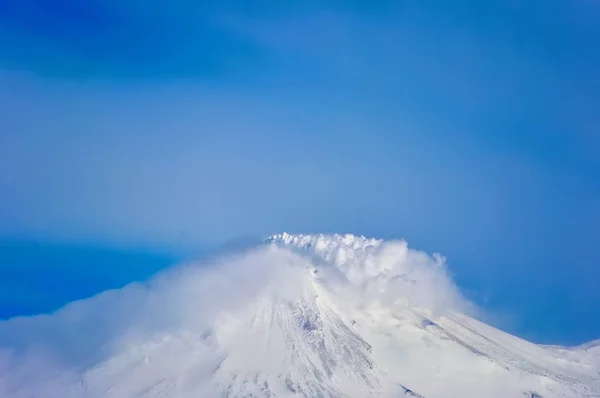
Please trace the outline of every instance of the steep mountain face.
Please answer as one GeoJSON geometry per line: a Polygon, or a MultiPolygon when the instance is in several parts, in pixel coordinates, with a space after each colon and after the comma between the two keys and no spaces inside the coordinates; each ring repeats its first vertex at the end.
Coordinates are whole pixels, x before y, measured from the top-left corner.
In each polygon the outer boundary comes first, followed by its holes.
{"type": "Polygon", "coordinates": [[[596,343],[574,348],[538,346],[502,332],[464,314],[475,311],[459,294],[446,273],[443,258],[412,250],[402,241],[389,242],[352,236],[296,235],[281,234],[270,238],[254,250],[213,261],[216,265],[189,265],[165,274],[145,286],[133,286],[74,304],[50,316],[16,319],[0,324],[0,397],[461,397],[600,397],[600,357],[596,343]],[[69,347],[78,347],[77,356],[67,353],[69,347]]]}

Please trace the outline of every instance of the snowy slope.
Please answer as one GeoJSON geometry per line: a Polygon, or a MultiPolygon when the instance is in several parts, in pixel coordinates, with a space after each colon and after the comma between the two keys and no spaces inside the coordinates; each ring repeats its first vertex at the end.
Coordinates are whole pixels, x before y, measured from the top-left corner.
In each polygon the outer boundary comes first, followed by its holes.
{"type": "Polygon", "coordinates": [[[213,260],[212,264],[184,266],[160,276],[147,285],[135,285],[73,304],[49,316],[16,319],[0,324],[0,397],[427,397],[600,397],[600,357],[597,342],[574,348],[538,346],[502,332],[464,314],[474,310],[460,295],[445,271],[444,259],[409,249],[404,241],[389,242],[352,236],[296,235],[280,234],[267,239],[265,244],[247,252],[213,260]]]}

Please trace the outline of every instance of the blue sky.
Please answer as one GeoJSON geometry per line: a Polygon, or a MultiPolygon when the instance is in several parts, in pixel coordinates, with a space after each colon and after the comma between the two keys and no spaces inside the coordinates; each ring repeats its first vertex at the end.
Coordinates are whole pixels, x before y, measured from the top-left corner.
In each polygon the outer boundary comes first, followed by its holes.
{"type": "MultiPolygon", "coordinates": [[[[184,258],[233,239],[264,236],[278,232],[352,232],[369,236],[406,238],[413,247],[445,254],[457,281],[466,294],[494,314],[496,323],[512,332],[537,341],[570,344],[600,337],[599,294],[600,150],[600,7],[592,1],[388,2],[274,2],[110,1],[42,0],[27,2],[11,0],[0,3],[0,214],[1,264],[13,277],[26,263],[57,270],[72,251],[85,246],[88,259],[98,258],[98,250],[156,254],[155,260],[132,260],[153,270],[175,258],[184,258]],[[8,262],[29,245],[51,245],[55,253],[8,262]]],[[[130,272],[125,260],[106,260],[106,272],[116,275],[106,287],[149,275],[147,271],[130,272]]],[[[74,288],[82,296],[105,286],[99,283],[94,289],[74,288]]],[[[85,283],[85,270],[71,285],[85,283]]],[[[89,261],[80,256],[81,269],[87,270],[89,261]]]]}

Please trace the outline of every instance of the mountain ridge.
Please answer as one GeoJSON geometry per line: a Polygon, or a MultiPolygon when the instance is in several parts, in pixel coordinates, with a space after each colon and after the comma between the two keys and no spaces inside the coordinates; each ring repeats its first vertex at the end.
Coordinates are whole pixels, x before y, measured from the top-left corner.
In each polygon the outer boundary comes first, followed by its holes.
{"type": "Polygon", "coordinates": [[[0,323],[0,396],[57,398],[86,397],[292,397],[509,397],[600,397],[600,359],[583,348],[538,346],[494,328],[467,315],[471,308],[448,276],[443,256],[413,250],[403,241],[387,241],[349,235],[292,235],[284,233],[267,238],[263,245],[221,257],[210,264],[188,264],[161,274],[147,284],[136,284],[70,305],[53,314],[0,323]],[[72,356],[67,355],[75,347],[86,347],[72,356]]]}

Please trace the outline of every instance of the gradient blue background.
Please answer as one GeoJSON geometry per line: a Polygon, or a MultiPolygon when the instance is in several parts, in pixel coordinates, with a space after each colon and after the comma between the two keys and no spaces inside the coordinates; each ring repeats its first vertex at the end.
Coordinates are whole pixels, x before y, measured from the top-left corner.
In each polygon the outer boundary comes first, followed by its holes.
{"type": "Polygon", "coordinates": [[[260,237],[277,232],[350,232],[387,238],[405,237],[413,247],[445,254],[456,280],[467,296],[486,309],[495,325],[538,342],[573,344],[600,337],[600,91],[600,7],[595,1],[419,1],[345,2],[324,1],[254,2],[143,1],[9,0],[0,3],[0,317],[48,311],[75,299],[146,277],[164,267],[240,237],[260,237]]]}

